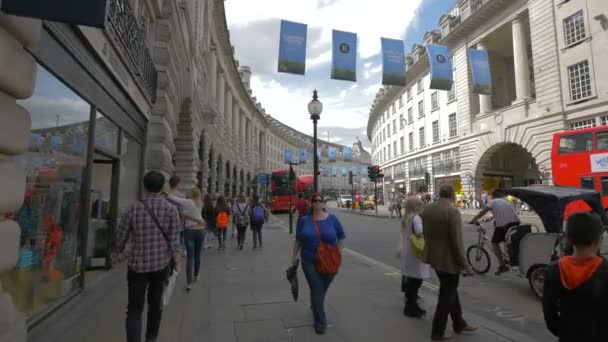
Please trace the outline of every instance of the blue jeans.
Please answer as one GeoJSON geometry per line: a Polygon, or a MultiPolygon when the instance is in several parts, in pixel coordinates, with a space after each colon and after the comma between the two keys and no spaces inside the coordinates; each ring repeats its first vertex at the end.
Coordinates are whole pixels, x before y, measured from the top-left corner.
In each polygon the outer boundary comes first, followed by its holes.
{"type": "Polygon", "coordinates": [[[185,229],[184,233],[187,255],[186,271],[187,277],[187,283],[190,284],[192,283],[194,278],[199,274],[201,259],[201,252],[202,246],[204,239],[205,231],[201,230],[191,229],[185,229]]]}
{"type": "Polygon", "coordinates": [[[324,308],[325,297],[328,289],[335,275],[322,275],[317,271],[314,260],[302,260],[302,268],[308,283],[310,290],[310,294],[311,306],[313,313],[315,324],[319,324],[325,326],[327,325],[327,321],[324,308]]]}

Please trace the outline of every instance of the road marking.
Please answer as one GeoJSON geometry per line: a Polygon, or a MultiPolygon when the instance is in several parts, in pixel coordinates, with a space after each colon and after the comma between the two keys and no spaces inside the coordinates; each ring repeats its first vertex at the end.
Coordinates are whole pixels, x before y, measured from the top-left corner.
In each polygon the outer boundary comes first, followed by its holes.
{"type": "MultiPolygon", "coordinates": [[[[401,271],[393,267],[381,262],[377,260],[362,254],[348,248],[343,248],[343,252],[347,253],[356,258],[369,264],[382,268],[389,273],[384,274],[388,276],[394,276],[395,274],[402,275],[401,271]]],[[[439,287],[437,285],[424,281],[423,286],[429,289],[434,291],[438,291],[439,287]]]]}

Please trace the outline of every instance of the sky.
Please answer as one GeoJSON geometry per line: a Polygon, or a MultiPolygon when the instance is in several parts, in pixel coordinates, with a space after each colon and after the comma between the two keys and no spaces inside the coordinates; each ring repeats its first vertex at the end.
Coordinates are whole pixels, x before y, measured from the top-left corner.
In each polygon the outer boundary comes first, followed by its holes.
{"type": "Polygon", "coordinates": [[[241,65],[251,66],[252,72],[251,86],[253,94],[269,114],[289,126],[312,136],[313,129],[307,108],[314,89],[318,89],[319,97],[324,106],[319,123],[318,135],[325,140],[329,134],[331,142],[351,145],[357,136],[369,152],[370,144],[367,138],[367,121],[372,102],[381,85],[381,65],[380,37],[405,40],[406,52],[411,50],[412,43],[421,43],[426,31],[437,29],[440,16],[454,6],[454,0],[302,0],[295,1],[275,0],[226,0],[225,5],[231,41],[235,48],[235,56],[241,65]],[[277,69],[280,23],[281,19],[308,24],[306,76],[278,73],[277,69]],[[357,82],[330,80],[331,66],[331,43],[332,29],[358,33],[357,82]]]}

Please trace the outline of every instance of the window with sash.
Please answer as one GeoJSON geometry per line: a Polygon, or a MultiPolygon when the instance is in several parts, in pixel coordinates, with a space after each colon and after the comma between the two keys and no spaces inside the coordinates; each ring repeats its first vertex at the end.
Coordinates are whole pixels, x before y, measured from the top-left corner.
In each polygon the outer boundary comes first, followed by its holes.
{"type": "Polygon", "coordinates": [[[437,120],[435,121],[433,121],[432,125],[433,143],[438,143],[440,139],[439,124],[437,120]]]}

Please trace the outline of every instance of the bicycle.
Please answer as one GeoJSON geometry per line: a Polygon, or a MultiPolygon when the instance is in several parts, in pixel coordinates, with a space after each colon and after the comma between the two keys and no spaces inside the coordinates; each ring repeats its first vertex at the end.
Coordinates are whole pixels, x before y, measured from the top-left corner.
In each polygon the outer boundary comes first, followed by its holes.
{"type": "MultiPolygon", "coordinates": [[[[477,227],[478,235],[478,242],[468,247],[466,253],[467,263],[470,265],[474,272],[481,275],[487,273],[491,267],[491,260],[490,255],[485,245],[492,245],[491,241],[487,236],[487,229],[478,220],[474,223],[477,227]]],[[[521,226],[512,226],[507,231],[505,235],[506,238],[503,246],[500,247],[505,265],[511,266],[510,253],[508,253],[511,243],[511,235],[521,226]]],[[[540,232],[540,229],[535,225],[530,225],[530,231],[540,232]]],[[[487,223],[492,221],[483,221],[487,223]]]]}

